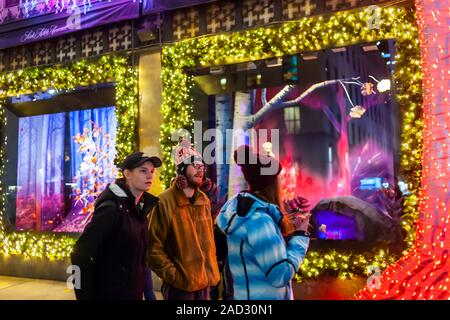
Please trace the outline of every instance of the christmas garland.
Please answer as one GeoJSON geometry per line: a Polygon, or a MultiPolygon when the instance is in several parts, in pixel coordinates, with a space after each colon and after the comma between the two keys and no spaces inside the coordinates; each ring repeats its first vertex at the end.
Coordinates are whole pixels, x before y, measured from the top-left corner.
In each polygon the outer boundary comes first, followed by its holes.
{"type": "MultiPolygon", "coordinates": [[[[83,60],[64,66],[57,65],[43,68],[39,67],[0,74],[0,138],[2,142],[0,149],[0,178],[5,175],[6,148],[7,138],[5,133],[6,127],[5,104],[8,97],[17,96],[51,89],[60,90],[69,90],[81,87],[110,82],[116,82],[116,110],[118,123],[116,148],[117,152],[115,163],[121,163],[124,157],[136,149],[137,99],[138,92],[137,79],[137,68],[130,66],[127,58],[121,57],[104,56],[92,61],[83,60]]],[[[76,239],[67,235],[30,232],[7,232],[5,222],[5,207],[6,199],[3,182],[0,187],[0,253],[5,256],[18,255],[25,257],[37,257],[50,259],[63,260],[69,257],[76,239]]]]}

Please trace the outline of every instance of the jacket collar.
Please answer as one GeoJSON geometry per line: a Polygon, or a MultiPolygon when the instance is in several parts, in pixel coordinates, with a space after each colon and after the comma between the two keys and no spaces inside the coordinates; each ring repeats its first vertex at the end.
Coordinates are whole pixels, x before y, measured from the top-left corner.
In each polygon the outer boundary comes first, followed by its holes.
{"type": "Polygon", "coordinates": [[[109,186],[109,188],[114,195],[120,198],[128,198],[128,196],[126,192],[122,188],[122,187],[118,185],[120,184],[112,183],[109,186]]]}
{"type": "Polygon", "coordinates": [[[239,192],[240,195],[244,195],[252,198],[266,209],[266,213],[271,216],[274,221],[279,225],[283,216],[280,210],[279,206],[269,202],[257,194],[252,191],[246,190],[239,192]]]}
{"type": "MultiPolygon", "coordinates": [[[[188,198],[182,190],[180,189],[174,184],[170,188],[174,195],[178,206],[186,206],[191,204],[188,198]]],[[[195,200],[193,204],[191,205],[197,206],[201,206],[208,205],[208,199],[206,195],[198,188],[197,188],[194,194],[195,196],[195,200]]]]}
{"type": "MultiPolygon", "coordinates": [[[[125,184],[126,183],[116,181],[116,183],[111,183],[109,186],[110,191],[116,196],[123,199],[123,200],[128,201],[133,204],[135,204],[135,198],[133,194],[129,191],[125,184]]],[[[144,192],[141,201],[143,205],[140,211],[142,212],[146,212],[150,211],[159,200],[156,196],[154,196],[147,192],[144,192]]]]}

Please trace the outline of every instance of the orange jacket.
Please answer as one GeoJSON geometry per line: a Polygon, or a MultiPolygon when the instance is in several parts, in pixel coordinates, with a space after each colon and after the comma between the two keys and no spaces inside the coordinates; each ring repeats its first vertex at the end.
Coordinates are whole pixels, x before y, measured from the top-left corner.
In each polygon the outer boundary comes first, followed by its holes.
{"type": "Polygon", "coordinates": [[[210,211],[210,201],[202,191],[196,190],[195,200],[192,205],[182,190],[174,185],[159,196],[159,201],[152,211],[149,224],[149,242],[147,254],[147,262],[149,266],[165,283],[182,290],[190,292],[196,291],[206,287],[216,285],[220,279],[216,258],[213,230],[213,224],[210,211]]]}

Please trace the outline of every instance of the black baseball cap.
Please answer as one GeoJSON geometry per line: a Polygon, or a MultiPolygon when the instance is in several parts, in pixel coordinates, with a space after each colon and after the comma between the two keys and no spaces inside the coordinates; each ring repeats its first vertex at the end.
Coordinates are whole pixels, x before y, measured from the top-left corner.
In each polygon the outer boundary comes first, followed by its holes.
{"type": "Polygon", "coordinates": [[[162,162],[160,158],[156,156],[149,156],[142,152],[134,152],[126,157],[121,168],[123,172],[126,169],[131,170],[140,166],[144,163],[148,161],[152,162],[155,168],[161,167],[162,163],[162,162]]]}

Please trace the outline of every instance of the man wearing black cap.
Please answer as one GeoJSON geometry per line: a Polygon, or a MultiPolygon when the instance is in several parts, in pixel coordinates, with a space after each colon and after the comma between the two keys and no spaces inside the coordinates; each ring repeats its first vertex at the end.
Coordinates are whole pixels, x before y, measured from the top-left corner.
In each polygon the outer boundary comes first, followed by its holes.
{"type": "Polygon", "coordinates": [[[154,156],[150,157],[141,152],[135,152],[126,158],[121,168],[123,174],[123,178],[118,179],[104,190],[95,203],[95,209],[92,220],[87,226],[75,245],[72,255],[72,264],[80,267],[81,275],[81,288],[75,288],[76,299],[133,299],[142,300],[146,278],[146,271],[145,256],[148,240],[147,215],[159,199],[146,191],[151,187],[154,169],[160,167],[162,163],[160,159],[154,156]]]}

